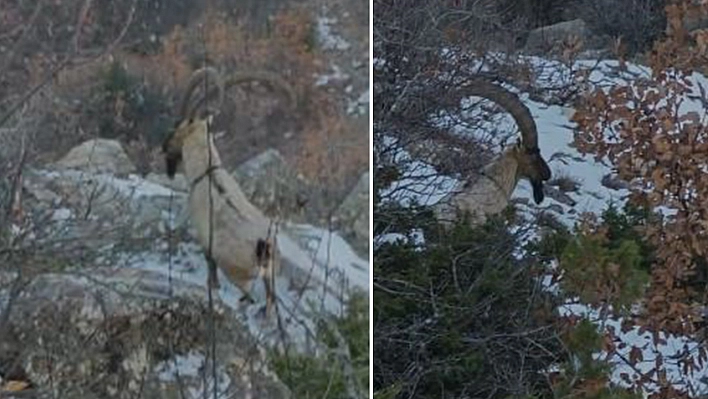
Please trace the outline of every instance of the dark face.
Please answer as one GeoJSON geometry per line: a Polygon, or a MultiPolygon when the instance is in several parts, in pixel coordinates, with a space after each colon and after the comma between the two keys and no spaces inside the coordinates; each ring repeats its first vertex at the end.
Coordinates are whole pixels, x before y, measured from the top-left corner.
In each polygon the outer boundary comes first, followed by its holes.
{"type": "Polygon", "coordinates": [[[543,183],[551,178],[551,171],[548,165],[541,155],[539,149],[529,150],[522,146],[517,147],[518,173],[520,177],[528,179],[532,186],[535,204],[539,204],[544,200],[543,183]]]}
{"type": "Polygon", "coordinates": [[[182,159],[182,148],[185,138],[192,134],[196,129],[201,129],[203,120],[194,118],[190,118],[181,121],[177,124],[172,134],[168,136],[162,145],[162,149],[165,156],[167,175],[171,178],[173,178],[176,172],[178,166],[182,159]]]}

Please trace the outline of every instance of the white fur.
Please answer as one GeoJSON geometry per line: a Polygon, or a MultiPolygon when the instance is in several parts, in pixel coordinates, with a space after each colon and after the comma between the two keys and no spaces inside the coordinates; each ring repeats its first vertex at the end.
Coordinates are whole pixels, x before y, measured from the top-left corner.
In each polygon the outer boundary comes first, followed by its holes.
{"type": "Polygon", "coordinates": [[[435,208],[437,219],[444,223],[451,223],[455,218],[458,211],[470,213],[470,223],[476,225],[484,223],[488,216],[499,213],[507,207],[511,196],[519,180],[518,171],[518,162],[514,153],[514,147],[503,153],[484,168],[477,180],[466,187],[462,184],[444,198],[435,208]]]}
{"type": "MultiPolygon", "coordinates": [[[[250,293],[252,281],[260,275],[262,269],[258,265],[256,255],[256,245],[259,239],[268,239],[270,220],[250,202],[238,184],[226,170],[220,167],[221,161],[211,136],[208,132],[208,121],[198,120],[186,127],[194,130],[184,138],[182,145],[182,153],[185,175],[190,185],[189,198],[189,213],[197,234],[197,239],[207,254],[211,241],[211,257],[226,276],[246,294],[250,293]],[[216,167],[207,175],[210,165],[216,167]]],[[[276,262],[268,267],[278,267],[279,257],[276,246],[272,245],[276,262]]],[[[267,306],[272,305],[269,297],[267,306]]],[[[267,273],[275,272],[268,268],[267,273]]]]}

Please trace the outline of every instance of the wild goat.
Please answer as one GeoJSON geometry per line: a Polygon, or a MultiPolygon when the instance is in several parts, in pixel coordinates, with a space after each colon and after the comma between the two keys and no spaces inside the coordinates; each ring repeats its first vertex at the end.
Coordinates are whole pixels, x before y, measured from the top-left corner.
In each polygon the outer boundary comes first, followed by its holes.
{"type": "Polygon", "coordinates": [[[168,176],[173,179],[179,163],[183,163],[185,176],[189,184],[189,213],[197,233],[197,239],[207,255],[209,266],[208,285],[210,289],[220,287],[216,267],[220,268],[232,283],[238,286],[244,294],[241,300],[253,301],[250,295],[253,280],[260,275],[264,280],[267,298],[265,315],[269,315],[275,299],[274,278],[280,267],[280,255],[273,238],[276,233],[271,231],[272,224],[266,216],[250,202],[236,181],[223,167],[209,127],[213,115],[198,114],[198,110],[208,103],[207,99],[213,90],[209,88],[195,103],[192,99],[193,93],[205,82],[215,85],[218,92],[215,108],[207,109],[207,113],[216,112],[226,89],[233,85],[249,81],[258,81],[286,92],[292,100],[292,89],[280,79],[264,74],[235,74],[224,80],[215,69],[207,67],[199,70],[193,74],[182,101],[180,112],[181,119],[174,131],[163,144],[168,176]]]}
{"type": "Polygon", "coordinates": [[[530,180],[535,201],[538,205],[544,200],[543,183],[551,178],[551,170],[541,155],[538,145],[537,127],[530,111],[515,94],[502,87],[483,79],[471,79],[462,89],[465,96],[478,96],[495,102],[513,117],[521,133],[521,139],[513,146],[505,151],[482,170],[478,179],[464,183],[462,187],[444,198],[436,209],[438,220],[449,221],[455,217],[457,211],[469,211],[472,224],[483,223],[488,215],[499,213],[508,205],[511,196],[519,180],[523,178],[530,180]]]}

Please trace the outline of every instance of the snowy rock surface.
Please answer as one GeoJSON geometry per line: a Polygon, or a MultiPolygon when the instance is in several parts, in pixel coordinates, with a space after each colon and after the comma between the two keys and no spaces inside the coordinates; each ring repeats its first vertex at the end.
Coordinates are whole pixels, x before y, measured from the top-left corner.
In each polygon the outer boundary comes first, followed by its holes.
{"type": "Polygon", "coordinates": [[[61,169],[73,169],[96,173],[111,173],[121,175],[135,172],[136,168],[132,163],[121,145],[118,141],[106,139],[94,139],[85,142],[74,148],[65,156],[57,162],[56,166],[61,169]]]}
{"type": "MultiPolygon", "coordinates": [[[[39,250],[48,255],[36,258],[52,271],[34,276],[15,305],[11,320],[12,337],[23,350],[7,352],[0,348],[0,361],[9,357],[18,360],[32,381],[39,386],[47,388],[49,372],[41,354],[48,350],[55,358],[52,379],[60,375],[67,390],[65,397],[110,398],[133,397],[140,387],[156,397],[180,397],[176,388],[191,390],[194,398],[203,391],[201,370],[205,359],[208,316],[206,285],[207,267],[202,250],[195,241],[185,209],[187,193],[163,186],[164,176],[154,175],[148,180],[132,174],[122,177],[94,169],[80,170],[28,170],[22,183],[26,193],[24,203],[30,223],[13,228],[30,254],[39,250]]],[[[268,347],[316,353],[321,346],[316,333],[319,319],[328,315],[341,315],[346,309],[346,302],[354,290],[369,294],[369,266],[339,234],[302,224],[282,223],[276,233],[282,259],[282,273],[276,277],[277,318],[264,319],[265,290],[260,280],[254,282],[254,305],[240,302],[242,293],[222,275],[221,288],[215,295],[219,389],[229,393],[228,397],[288,398],[290,393],[266,367],[263,352],[268,347]]],[[[0,291],[0,305],[7,301],[8,291],[0,291]]],[[[5,275],[0,280],[12,281],[12,276],[5,275]]]]}
{"type": "MultiPolygon", "coordinates": [[[[96,269],[86,276],[47,274],[35,278],[15,302],[10,322],[13,327],[14,354],[32,382],[38,386],[52,386],[63,397],[100,398],[118,398],[141,397],[162,398],[179,397],[179,391],[189,392],[188,397],[198,397],[205,390],[199,370],[205,366],[209,332],[204,315],[209,313],[202,299],[205,290],[198,286],[177,281],[171,287],[180,295],[171,296],[169,288],[162,276],[148,271],[122,268],[112,269],[96,269]]],[[[231,308],[217,301],[214,318],[216,333],[217,374],[220,394],[232,397],[290,398],[289,391],[268,367],[265,354],[231,308]]]]}

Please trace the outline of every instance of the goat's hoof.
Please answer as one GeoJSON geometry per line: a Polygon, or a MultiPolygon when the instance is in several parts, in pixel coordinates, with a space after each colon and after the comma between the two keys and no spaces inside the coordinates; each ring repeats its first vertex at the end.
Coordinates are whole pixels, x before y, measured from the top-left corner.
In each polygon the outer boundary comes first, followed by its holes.
{"type": "Polygon", "coordinates": [[[263,320],[263,321],[267,321],[271,319],[272,310],[269,306],[265,305],[261,307],[260,308],[256,313],[256,317],[263,320]]]}
{"type": "Polygon", "coordinates": [[[265,307],[262,307],[257,311],[256,316],[259,319],[266,319],[268,315],[265,307]]]}

